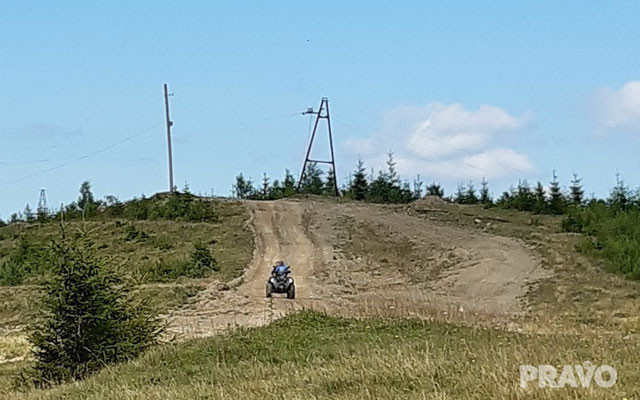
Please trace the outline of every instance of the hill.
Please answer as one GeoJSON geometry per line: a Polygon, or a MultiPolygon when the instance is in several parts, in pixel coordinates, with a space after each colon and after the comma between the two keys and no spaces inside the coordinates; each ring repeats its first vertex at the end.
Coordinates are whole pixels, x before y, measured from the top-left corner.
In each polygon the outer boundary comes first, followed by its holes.
{"type": "MultiPolygon", "coordinates": [[[[553,398],[563,397],[619,398],[636,396],[640,364],[632,357],[638,350],[638,283],[604,271],[596,261],[574,250],[581,237],[561,232],[559,218],[506,210],[457,205],[427,198],[407,205],[378,205],[323,198],[301,198],[276,201],[252,201],[230,204],[243,210],[235,225],[253,233],[253,257],[232,287],[221,285],[217,279],[197,280],[203,289],[169,314],[168,343],[133,362],[109,369],[80,384],[22,394],[7,390],[5,396],[31,398],[281,398],[553,398]],[[519,389],[518,366],[524,364],[576,365],[586,362],[613,365],[619,372],[618,382],[613,389],[581,388],[557,390],[519,389]],[[298,297],[294,302],[282,298],[264,299],[264,285],[271,265],[279,258],[291,264],[298,287],[298,297]],[[250,214],[251,228],[238,221],[247,221],[250,214]]],[[[24,361],[0,366],[0,382],[7,382],[24,361]]],[[[9,336],[6,347],[20,347],[19,341],[9,336]]],[[[240,242],[228,241],[228,248],[237,250],[240,242]]],[[[163,289],[167,283],[146,283],[163,289]]]]}

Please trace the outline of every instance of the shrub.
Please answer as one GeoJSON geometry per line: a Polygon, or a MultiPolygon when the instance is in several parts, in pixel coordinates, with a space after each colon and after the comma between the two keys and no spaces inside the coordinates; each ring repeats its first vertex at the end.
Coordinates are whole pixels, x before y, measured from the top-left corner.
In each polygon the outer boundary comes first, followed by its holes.
{"type": "Polygon", "coordinates": [[[42,251],[40,244],[34,241],[30,236],[23,235],[19,237],[19,243],[16,249],[12,250],[7,258],[0,266],[0,285],[15,286],[24,283],[24,280],[30,276],[40,274],[44,271],[41,263],[42,251]]]}
{"type": "Polygon", "coordinates": [[[21,284],[24,280],[27,275],[27,272],[23,266],[14,258],[11,258],[6,261],[0,265],[0,285],[9,286],[16,286],[21,284]]]}
{"type": "Polygon", "coordinates": [[[593,201],[586,208],[578,207],[572,207],[562,223],[563,231],[583,233],[588,235],[580,247],[582,251],[595,255],[604,259],[606,268],[614,272],[620,272],[631,279],[640,279],[640,211],[633,209],[624,211],[607,205],[601,202],[593,201]]]}
{"type": "Polygon", "coordinates": [[[143,241],[149,239],[149,235],[145,232],[144,231],[137,228],[134,224],[130,224],[127,229],[124,240],[127,241],[143,241]]]}
{"type": "Polygon", "coordinates": [[[216,270],[218,269],[216,261],[213,257],[210,251],[207,246],[200,241],[199,241],[194,244],[194,250],[191,257],[191,261],[194,266],[195,270],[204,270],[209,269],[216,270]]]}
{"type": "Polygon", "coordinates": [[[33,346],[34,364],[25,371],[24,377],[30,382],[40,387],[76,379],[81,379],[109,364],[126,360],[136,356],[155,343],[162,328],[156,314],[143,302],[138,302],[131,295],[129,285],[122,279],[97,256],[92,244],[83,235],[75,239],[68,239],[62,229],[62,236],[60,240],[52,244],[44,261],[50,273],[43,287],[43,312],[40,319],[30,327],[29,339],[33,346]]]}
{"type": "Polygon", "coordinates": [[[196,278],[202,278],[208,276],[211,272],[219,270],[217,262],[206,245],[201,242],[194,243],[194,250],[189,258],[179,258],[167,259],[153,263],[148,263],[142,266],[139,278],[140,281],[153,282],[164,282],[173,281],[181,277],[196,278]]]}
{"type": "Polygon", "coordinates": [[[135,220],[153,220],[158,219],[187,221],[192,222],[213,222],[217,220],[217,215],[210,201],[202,200],[189,193],[176,193],[171,194],[166,200],[156,198],[152,199],[143,198],[133,200],[124,204],[121,212],[124,217],[135,220]]]}

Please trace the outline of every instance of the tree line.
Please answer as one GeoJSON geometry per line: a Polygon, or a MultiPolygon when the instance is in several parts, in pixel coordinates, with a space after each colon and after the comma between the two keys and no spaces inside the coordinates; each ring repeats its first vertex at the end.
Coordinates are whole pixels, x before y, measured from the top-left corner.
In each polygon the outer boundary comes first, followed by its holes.
{"type": "Polygon", "coordinates": [[[186,183],[182,191],[176,191],[165,196],[159,196],[135,198],[122,203],[116,196],[110,195],[106,196],[104,200],[96,199],[93,195],[90,182],[85,180],[80,187],[78,200],[62,206],[57,210],[39,209],[34,212],[28,203],[22,213],[13,213],[10,218],[9,223],[26,222],[46,222],[86,218],[113,217],[135,220],[173,220],[193,222],[217,222],[218,216],[211,201],[199,197],[191,193],[186,183]]]}
{"type": "MultiPolygon", "coordinates": [[[[378,203],[407,203],[423,197],[423,183],[419,176],[412,182],[399,179],[392,151],[387,154],[386,168],[375,174],[373,170],[367,171],[363,162],[360,158],[356,165],[356,169],[352,172],[346,185],[338,186],[339,195],[354,200],[378,203]]],[[[236,176],[232,189],[233,196],[240,199],[269,200],[284,198],[297,194],[305,194],[331,196],[335,196],[336,177],[333,170],[329,169],[325,177],[325,172],[318,167],[316,163],[310,162],[307,166],[302,182],[299,184],[289,170],[285,170],[285,176],[282,181],[278,180],[271,181],[267,174],[263,174],[262,180],[257,183],[247,178],[241,173],[236,176]]],[[[426,187],[426,192],[430,194],[444,195],[442,188],[435,183],[426,187]]]]}

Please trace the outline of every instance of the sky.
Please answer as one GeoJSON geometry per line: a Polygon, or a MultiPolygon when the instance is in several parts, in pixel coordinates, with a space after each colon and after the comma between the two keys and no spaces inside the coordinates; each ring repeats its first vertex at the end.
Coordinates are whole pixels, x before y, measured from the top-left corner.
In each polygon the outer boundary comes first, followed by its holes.
{"type": "MultiPolygon", "coordinates": [[[[0,13],[0,219],[36,203],[44,187],[51,208],[76,200],[81,181],[90,180],[95,196],[117,195],[121,200],[168,190],[167,159],[162,84],[169,84],[174,143],[175,184],[200,194],[230,195],[235,176],[241,172],[259,182],[265,172],[272,179],[281,179],[286,168],[299,175],[309,137],[309,117],[301,114],[308,106],[317,108],[322,97],[329,97],[339,182],[345,184],[359,157],[376,172],[383,167],[387,152],[392,151],[401,177],[412,181],[418,174],[425,183],[440,182],[450,194],[460,182],[487,180],[495,197],[521,179],[548,184],[554,169],[565,187],[575,171],[582,177],[586,192],[605,197],[619,173],[630,186],[639,187],[640,148],[640,1],[406,1],[402,2],[326,1],[173,1],[1,1],[0,13]]],[[[321,124],[313,152],[314,159],[329,157],[326,127],[321,124]]]]}

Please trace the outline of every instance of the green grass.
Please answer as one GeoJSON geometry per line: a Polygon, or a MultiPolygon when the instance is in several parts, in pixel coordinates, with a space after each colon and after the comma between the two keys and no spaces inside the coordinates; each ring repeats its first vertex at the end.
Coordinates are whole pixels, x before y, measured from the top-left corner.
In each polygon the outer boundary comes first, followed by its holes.
{"type": "MultiPolygon", "coordinates": [[[[250,261],[253,249],[253,236],[248,223],[249,215],[243,203],[231,201],[212,201],[211,204],[217,217],[215,222],[191,222],[163,220],[147,220],[133,221],[100,215],[85,222],[76,219],[66,222],[66,232],[71,235],[84,229],[95,243],[98,253],[109,260],[109,265],[119,269],[140,284],[142,293],[151,295],[161,311],[179,306],[212,279],[227,281],[240,276],[250,261]],[[210,270],[205,279],[193,279],[178,276],[180,271],[190,271],[183,266],[191,261],[195,243],[203,243],[216,260],[217,271],[210,270]]],[[[14,286],[0,286],[0,329],[11,329],[28,323],[32,318],[36,308],[36,288],[41,276],[36,272],[26,277],[22,285],[14,286]]],[[[0,266],[19,250],[23,237],[35,253],[60,236],[59,224],[54,222],[12,224],[0,228],[0,266]]]]}
{"type": "MultiPolygon", "coordinates": [[[[250,257],[252,249],[252,236],[246,224],[248,216],[243,204],[232,202],[215,202],[215,210],[220,217],[218,222],[185,222],[162,220],[152,220],[131,221],[115,218],[83,221],[73,220],[65,224],[68,235],[83,231],[89,232],[89,236],[94,242],[100,254],[110,258],[113,265],[121,266],[125,272],[142,282],[159,281],[162,277],[155,273],[168,265],[189,262],[195,243],[202,242],[209,248],[220,265],[219,278],[225,280],[232,279],[240,275],[250,257]]],[[[47,223],[15,224],[0,228],[0,265],[9,260],[19,249],[21,242],[26,242],[33,253],[37,252],[61,235],[59,224],[54,222],[47,223]]],[[[38,280],[36,275],[32,280],[38,280]]]]}
{"type": "MultiPolygon", "coordinates": [[[[637,384],[640,373],[637,344],[609,337],[587,338],[555,335],[535,336],[412,320],[352,319],[334,318],[311,312],[303,312],[286,318],[266,327],[236,331],[228,335],[160,347],[149,352],[136,361],[109,368],[83,382],[66,385],[46,391],[33,390],[22,393],[0,388],[0,398],[23,399],[240,399],[398,399],[490,399],[622,398],[640,394],[637,384]],[[614,366],[618,371],[618,382],[612,389],[540,389],[535,385],[525,390],[519,387],[519,364],[577,364],[585,361],[614,366]]],[[[0,366],[0,387],[8,387],[16,368],[0,366]]]]}

